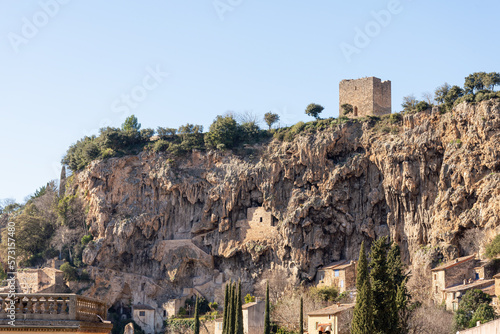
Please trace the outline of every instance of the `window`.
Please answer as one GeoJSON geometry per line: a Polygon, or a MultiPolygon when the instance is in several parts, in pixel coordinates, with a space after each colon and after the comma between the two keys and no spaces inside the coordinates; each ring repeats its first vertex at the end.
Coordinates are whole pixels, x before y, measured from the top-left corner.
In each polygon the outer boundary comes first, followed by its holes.
{"type": "Polygon", "coordinates": [[[436,284],[435,288],[435,292],[438,293],[438,287],[436,284]]]}
{"type": "Polygon", "coordinates": [[[358,116],[358,109],[355,105],[354,110],[354,115],[355,117],[358,116]]]}
{"type": "Polygon", "coordinates": [[[318,329],[318,322],[315,323],[315,328],[318,329]]]}
{"type": "Polygon", "coordinates": [[[166,311],[167,310],[163,310],[163,316],[166,317],[167,316],[166,311]]]}
{"type": "Polygon", "coordinates": [[[344,286],[344,280],[341,280],[340,283],[340,287],[343,288],[344,286]]]}
{"type": "Polygon", "coordinates": [[[145,311],[140,311],[139,314],[139,316],[145,316],[145,311]]]}
{"type": "MultiPolygon", "coordinates": [[[[328,319],[331,320],[331,315],[328,316],[328,319]]],[[[300,312],[299,312],[300,313],[300,312]]],[[[299,314],[300,315],[300,314],[299,314]]]]}
{"type": "Polygon", "coordinates": [[[260,222],[263,222],[263,218],[261,216],[260,218],[260,222]]]}
{"type": "Polygon", "coordinates": [[[334,276],[337,277],[339,277],[339,270],[335,270],[334,272],[334,276]]]}
{"type": "Polygon", "coordinates": [[[434,280],[437,280],[437,274],[434,274],[434,280]]]}
{"type": "Polygon", "coordinates": [[[222,327],[223,323],[221,322],[219,322],[218,325],[218,329],[220,330],[224,329],[222,327]]]}

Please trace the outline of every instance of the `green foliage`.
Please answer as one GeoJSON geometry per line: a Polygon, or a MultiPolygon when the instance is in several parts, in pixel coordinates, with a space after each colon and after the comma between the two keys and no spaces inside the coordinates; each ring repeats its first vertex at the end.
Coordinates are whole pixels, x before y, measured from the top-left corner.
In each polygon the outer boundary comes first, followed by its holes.
{"type": "Polygon", "coordinates": [[[391,113],[389,117],[389,121],[391,124],[395,124],[401,122],[402,118],[402,117],[400,113],[391,113]]]}
{"type": "Polygon", "coordinates": [[[416,104],[415,108],[416,112],[420,112],[428,109],[432,107],[426,102],[424,101],[420,101],[416,104]]]}
{"type": "Polygon", "coordinates": [[[195,311],[194,316],[194,326],[193,333],[195,334],[199,334],[200,330],[200,325],[198,305],[198,297],[196,297],[195,308],[194,306],[195,311]]]}
{"type": "Polygon", "coordinates": [[[210,302],[209,305],[210,310],[217,311],[218,307],[218,303],[216,302],[210,302]]]}
{"type": "Polygon", "coordinates": [[[158,136],[163,137],[172,137],[176,135],[177,131],[177,129],[173,128],[167,128],[159,127],[158,126],[157,131],[158,136]]]}
{"type": "Polygon", "coordinates": [[[445,102],[445,98],[449,91],[451,87],[448,83],[445,82],[442,86],[440,86],[435,89],[434,100],[440,104],[444,103],[445,102]]]}
{"type": "Polygon", "coordinates": [[[132,116],[127,117],[124,123],[122,124],[121,129],[124,131],[131,131],[136,132],[140,130],[141,126],[141,125],[135,115],[130,115],[132,116]]]}
{"type": "Polygon", "coordinates": [[[455,315],[455,326],[457,330],[468,328],[476,325],[476,321],[486,322],[492,320],[496,317],[494,311],[489,304],[491,303],[491,297],[478,288],[474,290],[470,290],[465,293],[459,302],[458,309],[455,315]]]}
{"type": "Polygon", "coordinates": [[[93,236],[90,234],[88,235],[86,235],[81,238],[81,242],[82,246],[86,246],[89,242],[93,240],[93,236]]]}
{"type": "Polygon", "coordinates": [[[180,307],[178,313],[179,316],[183,317],[187,315],[187,311],[184,307],[180,307]]]}
{"type": "Polygon", "coordinates": [[[245,304],[248,303],[255,302],[255,296],[249,295],[251,294],[247,294],[244,299],[245,300],[245,304]]]}
{"type": "Polygon", "coordinates": [[[75,267],[71,266],[68,262],[65,262],[65,263],[61,265],[60,270],[63,271],[65,280],[70,281],[77,281],[78,279],[78,273],[75,267]]]}
{"type": "Polygon", "coordinates": [[[391,333],[397,333],[398,327],[397,310],[395,302],[395,294],[396,290],[391,276],[389,273],[387,262],[387,250],[388,252],[387,236],[374,241],[370,254],[370,276],[372,285],[373,303],[374,327],[376,332],[391,333]]]}
{"type": "Polygon", "coordinates": [[[309,290],[311,295],[315,300],[327,302],[332,302],[336,301],[339,295],[338,290],[333,286],[329,287],[325,287],[319,288],[313,287],[309,290]]]}
{"type": "Polygon", "coordinates": [[[0,281],[2,281],[6,279],[7,277],[7,275],[4,269],[3,264],[0,264],[0,281]]]}
{"type": "Polygon", "coordinates": [[[162,139],[155,141],[152,148],[153,152],[157,152],[155,153],[166,151],[169,147],[169,142],[163,139],[162,139]]]}
{"type": "Polygon", "coordinates": [[[482,324],[483,324],[490,321],[495,319],[496,318],[496,314],[493,308],[490,304],[484,303],[480,305],[479,305],[475,312],[473,314],[472,318],[469,323],[468,327],[470,328],[475,327],[478,321],[482,324]]]}
{"type": "Polygon", "coordinates": [[[235,329],[235,334],[244,334],[243,318],[242,303],[242,302],[241,281],[238,281],[238,286],[237,290],[236,299],[234,302],[236,306],[235,329]]]}
{"type": "Polygon", "coordinates": [[[257,142],[260,140],[261,132],[260,128],[258,126],[255,122],[246,122],[239,125],[239,137],[237,141],[239,145],[239,143],[243,143],[252,144],[257,142]]]}
{"type": "Polygon", "coordinates": [[[205,142],[208,147],[215,148],[219,146],[217,145],[223,144],[225,148],[232,148],[237,145],[238,133],[238,125],[235,119],[231,116],[217,116],[213,123],[210,125],[209,132],[205,136],[205,142]]]}
{"type": "Polygon", "coordinates": [[[305,113],[310,116],[314,117],[317,119],[319,118],[319,114],[324,110],[324,107],[318,104],[312,103],[306,107],[305,113]]]}
{"type": "Polygon", "coordinates": [[[387,271],[393,283],[397,290],[394,296],[395,300],[395,305],[398,316],[398,323],[397,325],[399,333],[405,333],[407,332],[409,317],[410,317],[409,304],[410,296],[407,290],[406,284],[407,278],[403,273],[403,265],[401,260],[400,247],[394,242],[388,253],[387,258],[388,267],[387,271]]]}
{"type": "Polygon", "coordinates": [[[344,116],[349,114],[353,112],[353,106],[350,104],[344,103],[346,104],[342,104],[341,107],[343,111],[343,114],[344,116]]]}
{"type": "Polygon", "coordinates": [[[485,254],[487,257],[491,259],[495,258],[499,253],[500,255],[500,234],[496,236],[495,237],[495,238],[490,242],[486,245],[485,250],[485,254]]]}
{"type": "Polygon", "coordinates": [[[403,111],[406,112],[413,112],[418,102],[418,101],[413,94],[402,97],[404,98],[403,99],[403,103],[400,105],[403,107],[403,111]]]}
{"type": "Polygon", "coordinates": [[[280,118],[278,114],[270,112],[267,112],[264,116],[264,120],[268,126],[270,131],[272,125],[279,121],[280,118]]]}
{"type": "Polygon", "coordinates": [[[357,278],[356,282],[357,292],[356,304],[355,304],[351,326],[351,334],[370,334],[374,332],[373,307],[372,292],[368,269],[368,264],[365,251],[364,240],[361,245],[359,260],[357,268],[357,278]]]}
{"type": "Polygon", "coordinates": [[[269,334],[271,333],[270,320],[270,310],[269,291],[269,284],[267,281],[266,285],[266,289],[265,306],[264,325],[264,334],[269,334]]]}
{"type": "Polygon", "coordinates": [[[145,334],[145,333],[139,325],[132,320],[130,319],[119,320],[118,322],[113,324],[113,328],[111,332],[111,334],[123,334],[126,325],[131,322],[133,323],[134,330],[134,334],[145,334]]]}

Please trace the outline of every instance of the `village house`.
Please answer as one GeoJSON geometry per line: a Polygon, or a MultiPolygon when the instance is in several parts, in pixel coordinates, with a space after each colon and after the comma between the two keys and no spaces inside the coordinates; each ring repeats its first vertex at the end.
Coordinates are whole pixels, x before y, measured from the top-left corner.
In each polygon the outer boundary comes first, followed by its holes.
{"type": "Polygon", "coordinates": [[[474,270],[476,266],[475,254],[468,256],[462,257],[446,263],[431,270],[432,282],[431,286],[432,290],[431,292],[434,303],[439,304],[443,303],[444,300],[445,302],[446,294],[445,290],[461,284],[466,284],[475,280],[476,274],[474,270]]]}
{"type": "Polygon", "coordinates": [[[319,269],[317,273],[317,287],[329,287],[333,286],[337,288],[340,293],[344,292],[351,289],[354,289],[356,284],[356,261],[351,261],[345,260],[333,263],[325,267],[319,269]]]}
{"type": "MultiPolygon", "coordinates": [[[[253,302],[242,305],[243,321],[243,328],[245,334],[259,334],[263,333],[264,329],[265,303],[261,301],[256,301],[258,302],[253,302]]],[[[223,318],[219,318],[214,321],[214,334],[222,334],[223,330],[223,318]]]]}
{"type": "Polygon", "coordinates": [[[473,281],[469,281],[464,284],[457,285],[443,290],[444,294],[444,301],[445,309],[454,312],[458,310],[458,305],[460,301],[462,296],[469,290],[475,289],[479,289],[490,296],[494,296],[495,292],[495,280],[486,280],[480,279],[473,281]]]}
{"type": "Polygon", "coordinates": [[[321,334],[325,333],[330,334],[345,334],[350,332],[350,327],[353,311],[355,304],[342,304],[338,303],[322,309],[314,311],[308,313],[308,334],[321,334]]]}
{"type": "Polygon", "coordinates": [[[35,269],[27,269],[18,271],[16,279],[19,290],[22,293],[60,293],[67,292],[68,288],[65,284],[63,279],[64,273],[59,269],[45,267],[47,268],[35,269]]]}
{"type": "Polygon", "coordinates": [[[146,334],[154,334],[161,329],[159,328],[155,328],[156,323],[155,314],[155,309],[148,305],[141,304],[137,304],[132,307],[133,310],[132,315],[132,319],[143,329],[146,334]]]}

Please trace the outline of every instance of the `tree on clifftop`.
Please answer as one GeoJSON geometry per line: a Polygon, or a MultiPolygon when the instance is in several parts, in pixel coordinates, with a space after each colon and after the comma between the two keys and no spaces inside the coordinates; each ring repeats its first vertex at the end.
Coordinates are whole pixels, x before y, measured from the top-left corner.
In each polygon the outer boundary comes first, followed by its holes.
{"type": "Polygon", "coordinates": [[[271,126],[278,121],[279,121],[280,118],[279,115],[271,112],[269,112],[264,115],[264,119],[270,130],[271,128],[271,126]]]}
{"type": "Polygon", "coordinates": [[[319,119],[319,115],[324,109],[324,107],[318,104],[312,103],[308,105],[305,111],[306,114],[310,116],[314,117],[317,119],[319,119]]]}
{"type": "Polygon", "coordinates": [[[125,121],[122,125],[122,130],[125,131],[139,131],[141,127],[141,125],[138,121],[137,117],[134,115],[130,115],[132,116],[127,117],[125,121]]]}

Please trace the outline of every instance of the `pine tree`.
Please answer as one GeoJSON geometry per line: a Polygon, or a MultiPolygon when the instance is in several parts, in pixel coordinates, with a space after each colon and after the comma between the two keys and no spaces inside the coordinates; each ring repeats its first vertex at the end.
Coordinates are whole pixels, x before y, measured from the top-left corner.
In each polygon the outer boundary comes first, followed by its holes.
{"type": "Polygon", "coordinates": [[[374,329],[373,324],[373,315],[372,294],[370,281],[368,273],[368,266],[363,240],[361,246],[357,270],[357,280],[356,284],[357,288],[357,296],[351,326],[351,334],[372,334],[374,329]]]}
{"type": "Polygon", "coordinates": [[[396,288],[394,284],[393,279],[389,273],[387,262],[387,254],[388,250],[387,237],[383,237],[375,241],[372,246],[370,256],[371,260],[370,265],[371,270],[370,273],[373,297],[373,305],[374,327],[376,333],[386,333],[390,334],[398,332],[398,323],[397,310],[395,304],[395,297],[396,288]]]}
{"type": "Polygon", "coordinates": [[[223,320],[223,334],[227,334],[228,317],[229,299],[229,283],[226,283],[225,289],[224,300],[223,320]]]}
{"type": "Polygon", "coordinates": [[[264,334],[270,334],[271,330],[270,325],[270,312],[269,293],[269,284],[267,281],[266,288],[266,299],[265,310],[264,329],[264,334]]]}
{"type": "Polygon", "coordinates": [[[199,299],[197,295],[195,305],[194,323],[194,334],[199,334],[200,330],[199,312],[198,310],[199,306],[199,299]]]}
{"type": "Polygon", "coordinates": [[[301,296],[300,301],[300,309],[299,326],[299,334],[303,334],[304,330],[303,329],[303,299],[301,296]]]}
{"type": "Polygon", "coordinates": [[[236,334],[244,334],[243,319],[242,305],[241,284],[241,280],[239,280],[238,283],[238,288],[236,302],[236,311],[237,309],[236,316],[236,323],[235,328],[236,330],[236,334]]]}

